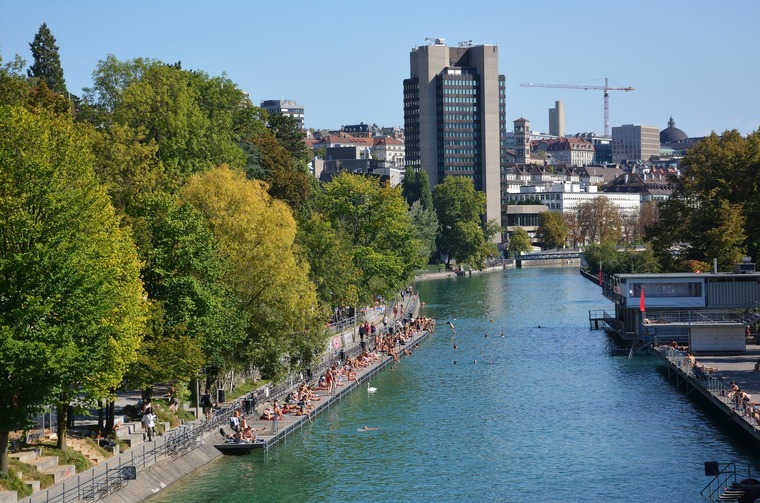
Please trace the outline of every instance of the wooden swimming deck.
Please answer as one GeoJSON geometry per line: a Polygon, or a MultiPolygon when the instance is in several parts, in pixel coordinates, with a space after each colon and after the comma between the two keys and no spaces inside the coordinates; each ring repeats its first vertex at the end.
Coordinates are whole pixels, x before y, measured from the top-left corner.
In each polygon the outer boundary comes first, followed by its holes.
{"type": "Polygon", "coordinates": [[[723,413],[760,443],[760,425],[754,412],[760,412],[760,372],[754,372],[755,363],[760,361],[760,346],[748,343],[746,352],[731,354],[695,355],[698,365],[715,368],[715,372],[700,376],[696,375],[687,358],[686,351],[676,350],[669,346],[654,347],[655,351],[667,364],[669,377],[679,386],[683,385],[688,393],[696,390],[708,400],[719,411],[723,413]],[[746,407],[738,406],[729,394],[731,380],[735,382],[741,390],[751,395],[750,405],[746,407]]]}

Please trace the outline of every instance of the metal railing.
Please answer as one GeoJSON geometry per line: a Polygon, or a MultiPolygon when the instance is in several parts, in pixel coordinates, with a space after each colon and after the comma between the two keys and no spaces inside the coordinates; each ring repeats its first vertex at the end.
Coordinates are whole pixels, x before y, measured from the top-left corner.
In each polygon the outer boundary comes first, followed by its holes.
{"type": "Polygon", "coordinates": [[[138,472],[165,458],[175,459],[201,446],[204,433],[218,429],[220,425],[225,424],[236,408],[242,408],[244,400],[254,400],[264,392],[258,390],[214,410],[210,420],[202,418],[169,431],[151,441],[132,448],[121,454],[84,472],[21,500],[22,503],[63,503],[79,501],[95,502],[122,488],[138,472]]]}
{"type": "Polygon", "coordinates": [[[743,403],[736,394],[720,380],[697,364],[693,363],[691,357],[683,351],[671,347],[666,348],[666,359],[684,374],[694,379],[715,398],[724,404],[734,413],[745,421],[756,430],[760,428],[760,407],[743,403]]]}
{"type": "Polygon", "coordinates": [[[731,461],[719,470],[718,474],[700,491],[700,495],[707,497],[712,501],[715,495],[721,492],[730,482],[735,483],[737,482],[737,470],[735,461],[731,461]]]}

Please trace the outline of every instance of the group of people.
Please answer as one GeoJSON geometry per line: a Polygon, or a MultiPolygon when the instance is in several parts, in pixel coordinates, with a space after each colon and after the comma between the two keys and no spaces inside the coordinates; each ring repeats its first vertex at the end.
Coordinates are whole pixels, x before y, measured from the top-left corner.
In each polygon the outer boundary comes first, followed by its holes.
{"type": "MultiPolygon", "coordinates": [[[[389,321],[386,315],[381,326],[367,320],[360,326],[359,332],[364,350],[356,356],[347,358],[332,365],[322,374],[313,386],[304,381],[294,390],[289,393],[282,402],[276,399],[269,401],[258,419],[267,421],[282,420],[289,414],[296,416],[305,416],[312,422],[311,414],[315,407],[314,402],[321,400],[318,391],[334,394],[338,387],[348,382],[357,380],[357,373],[363,369],[382,360],[384,354],[392,356],[395,361],[399,361],[399,351],[411,355],[411,344],[406,344],[422,331],[434,331],[435,321],[431,318],[406,316],[403,304],[394,308],[394,317],[389,321]],[[369,348],[374,341],[374,347],[369,348]]],[[[267,427],[254,428],[250,425],[240,409],[236,409],[230,419],[229,426],[233,433],[225,434],[227,442],[254,442],[256,438],[255,432],[267,427]]],[[[211,411],[211,398],[208,392],[199,399],[205,414],[210,417],[211,411]]],[[[402,296],[408,297],[414,296],[410,287],[402,292],[402,296]]]]}
{"type": "Polygon", "coordinates": [[[249,424],[246,417],[240,409],[236,409],[233,414],[229,419],[229,426],[233,433],[225,435],[228,442],[241,443],[253,443],[256,439],[255,431],[262,431],[266,429],[265,427],[256,428],[249,424]]]}

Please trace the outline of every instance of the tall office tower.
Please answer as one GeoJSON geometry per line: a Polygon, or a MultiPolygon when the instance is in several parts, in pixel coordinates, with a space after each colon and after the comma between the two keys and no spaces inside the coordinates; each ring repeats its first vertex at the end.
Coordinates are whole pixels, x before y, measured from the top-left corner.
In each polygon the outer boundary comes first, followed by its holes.
{"type": "Polygon", "coordinates": [[[458,47],[447,47],[443,39],[437,39],[430,45],[416,47],[410,54],[410,77],[404,80],[404,116],[406,165],[426,170],[433,187],[449,176],[464,176],[472,179],[476,189],[485,193],[487,199],[486,218],[501,221],[500,172],[506,128],[505,79],[498,72],[498,48],[494,45],[475,45],[470,42],[460,43],[458,47]]]}
{"type": "Polygon", "coordinates": [[[270,113],[276,113],[294,118],[298,121],[300,129],[304,130],[304,107],[300,105],[294,100],[266,100],[261,102],[260,106],[270,113]]]}
{"type": "Polygon", "coordinates": [[[555,108],[549,108],[549,134],[558,137],[565,137],[564,104],[560,101],[555,101],[555,108]]]}

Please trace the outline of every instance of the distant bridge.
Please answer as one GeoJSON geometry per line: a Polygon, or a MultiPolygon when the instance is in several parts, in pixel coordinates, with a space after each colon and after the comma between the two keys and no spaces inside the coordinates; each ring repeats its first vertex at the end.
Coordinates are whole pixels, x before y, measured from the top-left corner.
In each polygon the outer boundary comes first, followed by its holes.
{"type": "Polygon", "coordinates": [[[528,260],[541,260],[564,259],[575,259],[580,258],[582,252],[575,249],[568,249],[566,250],[557,250],[524,254],[515,257],[515,259],[519,261],[528,260]]]}

